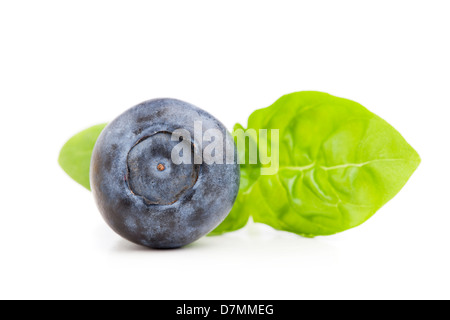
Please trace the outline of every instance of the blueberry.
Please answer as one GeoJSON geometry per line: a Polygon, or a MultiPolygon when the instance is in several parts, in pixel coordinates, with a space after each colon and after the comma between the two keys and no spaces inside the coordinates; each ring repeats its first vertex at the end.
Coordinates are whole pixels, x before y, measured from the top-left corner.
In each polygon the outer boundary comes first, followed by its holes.
{"type": "Polygon", "coordinates": [[[99,209],[104,219],[115,232],[132,242],[154,248],[178,248],[193,242],[210,232],[223,221],[231,209],[238,193],[240,172],[233,139],[220,122],[208,113],[188,103],[173,99],[157,99],[144,102],[128,110],[107,126],[99,138],[94,149],[91,166],[91,187],[99,209]],[[223,153],[220,149],[212,151],[208,162],[206,151],[215,138],[204,139],[211,130],[222,134],[218,146],[223,146],[223,153]],[[180,163],[173,158],[174,153],[185,159],[180,163]],[[186,133],[182,137],[175,135],[181,129],[186,133]],[[211,156],[216,160],[211,161],[211,156]]]}

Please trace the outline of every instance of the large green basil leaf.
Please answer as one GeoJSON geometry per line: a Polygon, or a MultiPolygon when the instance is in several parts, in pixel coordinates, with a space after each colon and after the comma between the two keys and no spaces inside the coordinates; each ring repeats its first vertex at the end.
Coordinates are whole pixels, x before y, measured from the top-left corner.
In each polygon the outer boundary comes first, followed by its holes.
{"type": "Polygon", "coordinates": [[[252,215],[255,222],[261,222],[280,230],[285,230],[309,237],[334,234],[362,224],[399,192],[419,165],[420,157],[398,132],[384,120],[369,111],[358,103],[319,92],[300,92],[284,96],[268,108],[257,110],[249,117],[248,129],[279,129],[279,167],[276,175],[250,175],[249,166],[242,166],[242,177],[249,176],[249,181],[244,180],[246,188],[241,190],[237,203],[232,213],[233,217],[252,215]]]}
{"type": "Polygon", "coordinates": [[[73,137],[65,144],[60,153],[59,160],[59,164],[67,174],[77,182],[89,190],[90,190],[89,172],[92,153],[96,142],[100,134],[106,126],[106,124],[100,124],[92,127],[79,133],[73,137]]]}

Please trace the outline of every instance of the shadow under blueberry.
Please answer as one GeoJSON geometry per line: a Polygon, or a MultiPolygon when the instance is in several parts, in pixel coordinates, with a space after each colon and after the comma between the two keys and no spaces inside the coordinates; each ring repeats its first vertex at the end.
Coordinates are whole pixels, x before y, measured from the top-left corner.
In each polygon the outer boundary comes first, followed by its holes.
{"type": "Polygon", "coordinates": [[[134,252],[144,252],[148,253],[161,252],[170,252],[183,251],[183,252],[191,250],[195,250],[201,248],[209,247],[213,245],[211,242],[209,246],[207,241],[198,241],[190,244],[186,246],[180,248],[164,249],[159,249],[151,248],[135,244],[126,240],[122,239],[118,239],[115,246],[112,249],[113,252],[121,253],[134,252]]]}

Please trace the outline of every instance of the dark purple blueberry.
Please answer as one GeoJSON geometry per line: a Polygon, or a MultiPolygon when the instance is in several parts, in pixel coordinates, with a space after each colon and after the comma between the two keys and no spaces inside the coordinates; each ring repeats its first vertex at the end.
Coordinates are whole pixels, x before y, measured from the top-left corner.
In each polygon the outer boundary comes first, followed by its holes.
{"type": "Polygon", "coordinates": [[[155,99],[140,104],[127,111],[107,126],[100,136],[94,149],[91,167],[91,187],[99,209],[105,220],[113,230],[123,237],[135,243],[154,248],[178,248],[193,242],[211,231],[222,222],[230,211],[238,193],[240,173],[232,137],[218,120],[206,112],[188,103],[173,99],[155,99]],[[212,154],[216,162],[198,160],[211,142],[203,140],[202,135],[213,129],[222,136],[223,153],[217,153],[216,149],[212,154]],[[172,154],[176,146],[185,146],[181,154],[186,161],[180,164],[172,162],[172,154]],[[190,135],[190,141],[174,135],[180,128],[190,135]],[[201,130],[193,131],[201,123],[201,130]]]}

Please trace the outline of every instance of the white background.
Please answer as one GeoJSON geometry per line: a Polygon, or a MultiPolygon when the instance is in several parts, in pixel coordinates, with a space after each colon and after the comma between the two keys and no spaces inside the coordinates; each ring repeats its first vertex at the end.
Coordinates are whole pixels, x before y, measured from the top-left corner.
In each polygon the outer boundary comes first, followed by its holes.
{"type": "Polygon", "coordinates": [[[1,125],[0,298],[31,298],[244,299],[383,299],[450,298],[450,194],[449,149],[450,125],[450,7],[448,1],[158,1],[80,1],[2,1],[0,5],[0,97],[1,125]],[[161,251],[143,249],[119,238],[103,222],[90,193],[71,180],[57,165],[58,151],[72,135],[91,125],[111,120],[131,106],[149,98],[172,97],[188,101],[212,113],[230,128],[238,121],[244,124],[251,111],[270,105],[283,94],[303,90],[317,90],[358,101],[393,125],[422,156],[423,163],[399,195],[362,226],[335,236],[307,239],[254,224],[238,232],[221,237],[205,238],[181,250],[161,251]]]}

